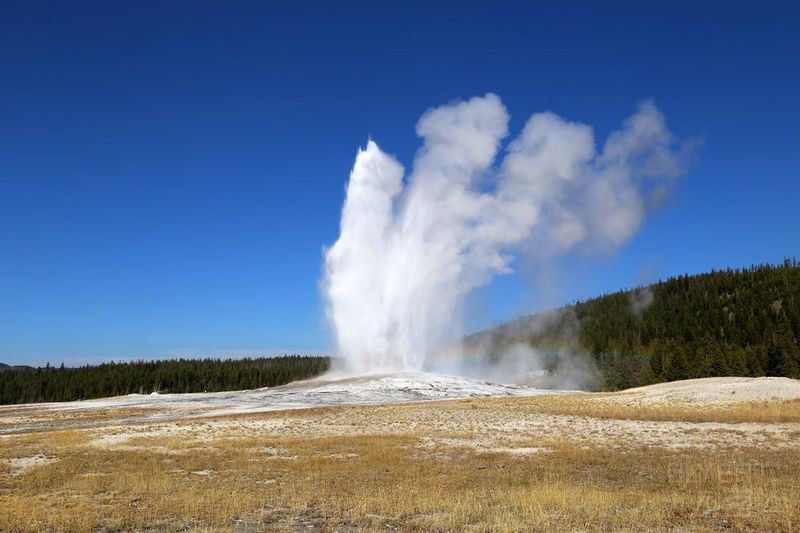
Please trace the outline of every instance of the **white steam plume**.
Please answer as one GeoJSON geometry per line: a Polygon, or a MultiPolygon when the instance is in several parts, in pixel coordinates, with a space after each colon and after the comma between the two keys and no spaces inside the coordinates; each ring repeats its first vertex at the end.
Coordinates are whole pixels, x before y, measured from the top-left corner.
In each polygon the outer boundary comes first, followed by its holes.
{"type": "Polygon", "coordinates": [[[658,108],[650,101],[643,102],[618,131],[610,134],[600,154],[596,150],[591,126],[567,121],[552,113],[533,114],[518,137],[508,144],[503,162],[495,165],[495,157],[507,132],[509,115],[498,96],[490,94],[428,110],[417,123],[416,133],[425,141],[405,182],[403,167],[370,140],[365,150],[359,150],[347,188],[338,241],[326,251],[323,286],[329,319],[335,331],[339,349],[352,372],[422,370],[428,356],[461,334],[461,308],[467,294],[499,273],[508,273],[515,254],[523,249],[540,258],[563,254],[580,247],[595,251],[611,251],[631,238],[642,224],[650,194],[662,194],[667,182],[683,172],[686,150],[676,144],[658,108]]]}

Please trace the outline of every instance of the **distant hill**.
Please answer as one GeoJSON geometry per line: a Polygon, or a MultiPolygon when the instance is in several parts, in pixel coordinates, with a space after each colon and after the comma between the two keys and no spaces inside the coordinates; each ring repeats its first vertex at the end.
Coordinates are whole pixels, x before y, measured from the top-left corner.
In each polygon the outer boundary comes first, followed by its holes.
{"type": "Polygon", "coordinates": [[[0,363],[0,372],[5,371],[10,371],[29,370],[33,370],[34,368],[29,366],[23,365],[14,365],[14,366],[3,363],[0,363]]]}
{"type": "Polygon", "coordinates": [[[517,346],[531,347],[550,362],[552,372],[565,361],[564,350],[570,353],[569,364],[574,363],[574,357],[581,357],[599,371],[598,389],[614,390],[658,382],[700,377],[725,376],[773,376],[800,377],[800,267],[795,259],[788,259],[781,265],[760,265],[745,269],[716,271],[703,274],[679,276],[644,287],[621,291],[574,303],[552,312],[529,316],[473,335],[466,339],[467,347],[487,354],[490,361],[501,362],[517,346]]]}

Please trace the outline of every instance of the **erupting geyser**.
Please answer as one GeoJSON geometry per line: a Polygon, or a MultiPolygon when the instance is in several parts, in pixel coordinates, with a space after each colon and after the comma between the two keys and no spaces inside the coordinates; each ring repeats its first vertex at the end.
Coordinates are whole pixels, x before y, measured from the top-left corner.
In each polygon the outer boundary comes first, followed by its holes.
{"type": "Polygon", "coordinates": [[[502,162],[494,163],[510,117],[497,95],[490,94],[428,110],[418,122],[416,132],[425,141],[405,182],[403,167],[370,140],[365,150],[359,150],[347,187],[339,239],[326,252],[323,286],[329,319],[334,328],[339,350],[353,372],[423,370],[427,357],[461,334],[461,309],[468,292],[489,282],[495,274],[508,272],[515,254],[522,250],[541,258],[563,254],[580,247],[597,251],[615,249],[639,229],[648,205],[662,195],[671,179],[683,173],[687,146],[676,144],[655,104],[647,101],[610,136],[598,154],[590,125],[567,121],[550,112],[533,114],[518,137],[508,144],[502,162]]]}

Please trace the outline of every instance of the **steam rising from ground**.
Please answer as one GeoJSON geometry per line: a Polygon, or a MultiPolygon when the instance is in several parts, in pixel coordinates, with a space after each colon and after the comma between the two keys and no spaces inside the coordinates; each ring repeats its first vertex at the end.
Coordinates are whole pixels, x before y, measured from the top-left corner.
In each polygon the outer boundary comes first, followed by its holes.
{"type": "Polygon", "coordinates": [[[516,383],[548,389],[589,390],[595,389],[601,376],[594,359],[581,348],[579,340],[580,334],[580,325],[574,306],[567,306],[560,309],[517,319],[494,328],[468,337],[461,346],[463,356],[459,358],[443,357],[441,353],[434,354],[428,364],[438,372],[459,374],[467,377],[484,379],[497,383],[516,383]]]}
{"type": "Polygon", "coordinates": [[[487,284],[495,274],[510,272],[514,256],[523,252],[541,260],[580,249],[591,252],[611,252],[637,233],[648,207],[662,199],[671,179],[683,174],[688,146],[677,144],[665,124],[664,117],[652,102],[645,100],[597,152],[592,128],[548,112],[533,114],[520,134],[505,147],[501,162],[495,159],[508,132],[509,114],[497,95],[489,94],[427,110],[415,129],[424,142],[405,181],[403,166],[371,140],[359,151],[347,187],[339,240],[326,251],[323,286],[329,319],[334,328],[340,352],[353,372],[423,370],[428,357],[461,335],[461,312],[466,296],[477,287],[487,284]]]}

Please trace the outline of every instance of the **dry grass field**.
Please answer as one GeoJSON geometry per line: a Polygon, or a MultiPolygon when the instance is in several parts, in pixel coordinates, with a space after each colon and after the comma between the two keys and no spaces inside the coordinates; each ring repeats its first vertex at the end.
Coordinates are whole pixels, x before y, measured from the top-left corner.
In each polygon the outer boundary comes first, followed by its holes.
{"type": "MultiPolygon", "coordinates": [[[[127,423],[136,413],[91,412],[61,420],[50,429],[0,434],[0,531],[230,530],[235,531],[290,530],[334,531],[355,529],[444,531],[593,530],[800,530],[800,400],[753,396],[723,402],[650,396],[638,393],[553,395],[324,408],[167,420],[142,418],[127,423]]],[[[29,406],[0,410],[7,425],[15,416],[43,420],[49,413],[29,406]]]]}

